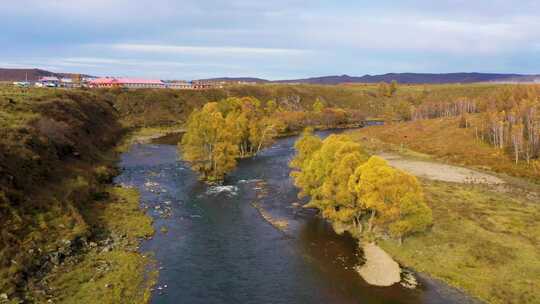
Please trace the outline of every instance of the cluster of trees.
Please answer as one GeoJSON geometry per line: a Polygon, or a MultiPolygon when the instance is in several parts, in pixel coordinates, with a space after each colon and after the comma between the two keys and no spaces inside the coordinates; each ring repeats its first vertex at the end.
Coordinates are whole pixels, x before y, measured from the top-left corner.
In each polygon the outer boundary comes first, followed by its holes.
{"type": "Polygon", "coordinates": [[[501,149],[504,149],[512,153],[516,163],[523,159],[530,163],[532,159],[536,159],[540,157],[540,103],[538,99],[525,99],[517,103],[508,111],[498,111],[495,109],[488,111],[482,114],[479,124],[480,134],[476,133],[484,140],[501,149]]]}
{"type": "Polygon", "coordinates": [[[468,114],[477,112],[477,106],[476,101],[472,100],[468,98],[463,97],[456,100],[446,101],[429,101],[415,107],[411,107],[411,119],[414,120],[429,119],[442,117],[446,117],[465,116],[468,114]]]}
{"type": "Polygon", "coordinates": [[[280,120],[271,117],[276,108],[274,102],[268,102],[264,108],[259,100],[249,97],[243,98],[230,98],[217,102],[207,103],[202,109],[193,111],[188,120],[186,132],[178,146],[182,149],[183,159],[190,163],[193,169],[199,173],[202,180],[213,182],[222,181],[227,173],[235,169],[237,159],[255,155],[264,147],[270,144],[278,133],[284,128],[280,120]]]}
{"type": "MultiPolygon", "coordinates": [[[[446,117],[459,117],[459,126],[463,128],[474,127],[477,138],[505,151],[512,155],[517,164],[521,159],[534,166],[539,166],[536,160],[540,158],[540,86],[522,86],[502,86],[472,98],[466,97],[426,101],[417,105],[410,105],[410,120],[419,120],[446,117]]],[[[406,112],[407,106],[398,107],[394,106],[391,110],[395,116],[396,108],[406,112]]],[[[403,118],[404,114],[399,116],[403,118]]]]}
{"type": "Polygon", "coordinates": [[[390,84],[383,82],[379,83],[377,89],[377,93],[379,97],[390,97],[394,96],[398,89],[398,85],[397,81],[393,80],[390,84]]]}
{"type": "Polygon", "coordinates": [[[386,161],[376,156],[369,157],[359,144],[346,135],[332,135],[323,140],[313,134],[310,130],[306,130],[302,137],[295,144],[297,154],[290,164],[295,185],[300,188],[299,197],[309,197],[310,201],[307,206],[319,209],[323,217],[333,222],[353,227],[353,232],[359,234],[366,233],[371,235],[376,227],[379,231],[388,233],[400,241],[409,234],[427,229],[432,224],[432,212],[425,202],[420,184],[415,177],[388,165],[386,161]]]}

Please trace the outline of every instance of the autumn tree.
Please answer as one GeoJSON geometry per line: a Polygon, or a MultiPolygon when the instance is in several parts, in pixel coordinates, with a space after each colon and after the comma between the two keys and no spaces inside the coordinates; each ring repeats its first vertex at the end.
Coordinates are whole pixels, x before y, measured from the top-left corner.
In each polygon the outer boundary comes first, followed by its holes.
{"type": "Polygon", "coordinates": [[[317,113],[321,113],[324,109],[325,108],[325,104],[323,102],[320,98],[317,98],[312,107],[313,112],[317,113]]]}
{"type": "Polygon", "coordinates": [[[390,167],[385,160],[374,155],[365,163],[357,168],[349,180],[349,188],[356,196],[359,205],[369,213],[368,226],[368,231],[372,231],[376,224],[389,232],[401,242],[402,238],[411,233],[425,230],[432,222],[431,210],[425,202],[420,184],[415,177],[403,171],[390,167]]]}
{"type": "Polygon", "coordinates": [[[390,97],[390,86],[385,82],[381,82],[378,84],[377,91],[377,95],[380,97],[390,97]]]}
{"type": "Polygon", "coordinates": [[[392,80],[389,86],[388,91],[390,97],[395,95],[398,89],[398,84],[396,80],[392,80]]]}
{"type": "Polygon", "coordinates": [[[193,169],[200,173],[202,179],[210,181],[221,181],[226,174],[235,168],[237,158],[243,158],[255,155],[263,148],[271,144],[278,133],[285,128],[280,120],[267,115],[267,109],[263,108],[260,101],[251,97],[243,98],[230,98],[207,104],[200,110],[195,110],[188,120],[186,133],[180,145],[183,149],[184,159],[192,164],[193,169]]]}
{"type": "Polygon", "coordinates": [[[237,130],[230,119],[225,119],[222,114],[218,109],[218,103],[207,103],[201,110],[197,110],[192,113],[189,118],[187,124],[186,132],[182,139],[180,146],[184,160],[190,163],[192,168],[200,174],[201,179],[213,182],[223,180],[226,174],[235,168],[238,154],[238,136],[235,134],[237,130]]]}
{"type": "Polygon", "coordinates": [[[512,145],[514,153],[515,163],[517,164],[519,160],[519,156],[523,148],[523,144],[524,140],[523,133],[524,129],[523,124],[519,123],[513,126],[511,132],[511,137],[512,145]]]}
{"type": "Polygon", "coordinates": [[[332,135],[322,141],[308,130],[296,144],[297,154],[290,164],[294,170],[291,174],[294,179],[295,185],[301,189],[300,197],[309,196],[310,200],[307,206],[320,209],[322,216],[334,223],[339,222],[347,225],[352,224],[360,232],[362,211],[358,208],[354,194],[349,191],[347,182],[355,168],[367,160],[367,155],[358,143],[354,142],[351,138],[345,135],[332,135]]]}
{"type": "Polygon", "coordinates": [[[362,225],[361,220],[364,213],[363,207],[356,198],[355,193],[350,191],[347,182],[358,166],[365,162],[368,158],[367,154],[362,150],[359,144],[351,142],[341,142],[341,147],[337,153],[338,157],[335,160],[333,169],[323,183],[321,187],[319,207],[322,211],[323,216],[333,222],[337,222],[345,224],[352,224],[355,230],[359,235],[362,231],[362,225]]]}

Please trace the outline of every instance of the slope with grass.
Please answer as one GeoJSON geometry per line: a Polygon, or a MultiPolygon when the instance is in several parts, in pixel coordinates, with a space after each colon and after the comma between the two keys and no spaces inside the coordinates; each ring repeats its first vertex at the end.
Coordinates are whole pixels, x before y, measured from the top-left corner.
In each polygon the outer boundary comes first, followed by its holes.
{"type": "Polygon", "coordinates": [[[17,304],[19,300],[42,303],[49,301],[68,303],[88,303],[97,300],[101,303],[117,303],[121,297],[131,303],[139,303],[148,298],[150,273],[145,273],[150,260],[137,253],[138,240],[153,233],[150,221],[139,209],[137,193],[111,187],[110,183],[115,173],[116,154],[113,149],[124,133],[112,101],[92,92],[53,90],[24,90],[13,88],[0,88],[0,220],[2,224],[0,236],[0,296],[17,304]]]}

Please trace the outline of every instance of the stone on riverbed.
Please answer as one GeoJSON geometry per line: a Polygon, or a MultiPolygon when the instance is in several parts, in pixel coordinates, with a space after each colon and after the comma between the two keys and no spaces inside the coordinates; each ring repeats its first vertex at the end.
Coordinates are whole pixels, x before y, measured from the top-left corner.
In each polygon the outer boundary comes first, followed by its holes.
{"type": "Polygon", "coordinates": [[[355,267],[356,270],[368,284],[376,286],[390,286],[396,283],[400,282],[400,274],[401,272],[399,264],[392,259],[388,254],[374,243],[363,244],[364,257],[366,261],[364,265],[355,267]]]}

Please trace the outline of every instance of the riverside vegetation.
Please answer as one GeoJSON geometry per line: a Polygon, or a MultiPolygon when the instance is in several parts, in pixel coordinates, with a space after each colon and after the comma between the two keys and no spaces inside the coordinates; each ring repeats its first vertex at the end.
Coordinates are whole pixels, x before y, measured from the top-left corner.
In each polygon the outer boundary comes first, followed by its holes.
{"type": "Polygon", "coordinates": [[[388,233],[402,243],[402,239],[408,235],[426,230],[432,223],[431,209],[426,205],[420,185],[415,177],[407,173],[389,166],[386,161],[376,156],[368,157],[359,144],[346,135],[332,135],[322,141],[307,130],[295,145],[297,156],[292,160],[290,165],[293,169],[291,175],[294,179],[295,185],[301,189],[300,197],[308,196],[310,200],[306,207],[314,207],[320,210],[323,217],[339,227],[350,227],[349,232],[358,237],[365,235],[368,239],[374,237],[377,233],[388,233]]]}
{"type": "MultiPolygon", "coordinates": [[[[260,152],[262,148],[269,146],[275,137],[288,131],[295,130],[297,126],[291,127],[292,122],[288,120],[290,112],[279,108],[274,100],[267,101],[264,106],[258,99],[251,97],[230,98],[217,102],[206,103],[200,110],[194,110],[187,120],[186,131],[179,145],[184,160],[188,161],[194,170],[199,173],[201,179],[210,182],[220,182],[224,180],[226,174],[233,170],[236,166],[237,159],[253,156],[260,152]]],[[[326,108],[322,100],[318,99],[313,103],[311,111],[294,112],[295,117],[301,116],[306,124],[326,128],[340,127],[354,121],[355,117],[338,108],[326,108]]],[[[299,123],[295,119],[294,124],[299,123]]]]}
{"type": "Polygon", "coordinates": [[[505,183],[501,185],[469,185],[421,180],[428,204],[433,210],[434,225],[430,233],[413,235],[402,246],[386,241],[379,242],[383,247],[401,262],[418,270],[423,271],[461,288],[489,303],[539,303],[538,293],[540,272],[539,222],[540,214],[540,196],[538,160],[538,146],[539,107],[538,86],[501,86],[475,98],[433,101],[412,109],[409,121],[391,123],[386,126],[367,128],[349,134],[372,153],[390,152],[400,154],[403,159],[421,159],[433,162],[439,161],[473,168],[498,175],[505,183]]]}
{"type": "MultiPolygon", "coordinates": [[[[415,179],[375,158],[370,160],[367,154],[386,149],[418,156],[413,150],[431,154],[433,158],[537,181],[538,135],[538,87],[488,84],[458,85],[371,85],[287,85],[230,86],[220,90],[192,91],[154,90],[65,90],[0,88],[0,219],[2,224],[0,236],[0,300],[38,302],[53,299],[57,302],[115,303],[119,297],[134,303],[147,302],[153,275],[150,258],[137,253],[137,241],[154,233],[149,220],[138,208],[138,196],[135,191],[110,186],[116,158],[114,148],[128,132],[142,129],[143,134],[156,131],[189,129],[188,117],[208,117],[222,129],[230,113],[229,122],[244,133],[242,145],[237,137],[229,151],[235,151],[234,160],[254,154],[278,135],[298,132],[309,126],[321,128],[356,125],[365,118],[382,118],[388,122],[411,121],[366,129],[351,134],[352,140],[338,136],[324,143],[312,138],[314,148],[306,157],[324,160],[324,166],[295,163],[297,174],[315,174],[317,183],[298,184],[313,193],[312,204],[337,225],[370,238],[388,234],[399,241],[379,241],[382,246],[401,262],[445,280],[489,302],[502,303],[538,303],[538,242],[539,192],[535,185],[521,179],[504,178],[508,182],[504,189],[494,186],[448,184],[415,179]],[[406,193],[409,202],[370,187],[374,174],[383,174],[394,185],[396,193],[406,193]],[[347,162],[331,157],[340,148],[346,154],[347,162]],[[329,164],[342,167],[317,176],[329,164]],[[382,195],[390,197],[389,207],[378,203],[382,195]],[[396,214],[418,205],[406,217],[396,214]],[[404,190],[400,183],[411,185],[413,190],[404,190]],[[346,176],[347,183],[337,182],[346,176]],[[260,136],[265,128],[268,135],[260,136]]],[[[221,172],[204,170],[203,175],[219,180],[230,170],[230,166],[221,172]]]]}

